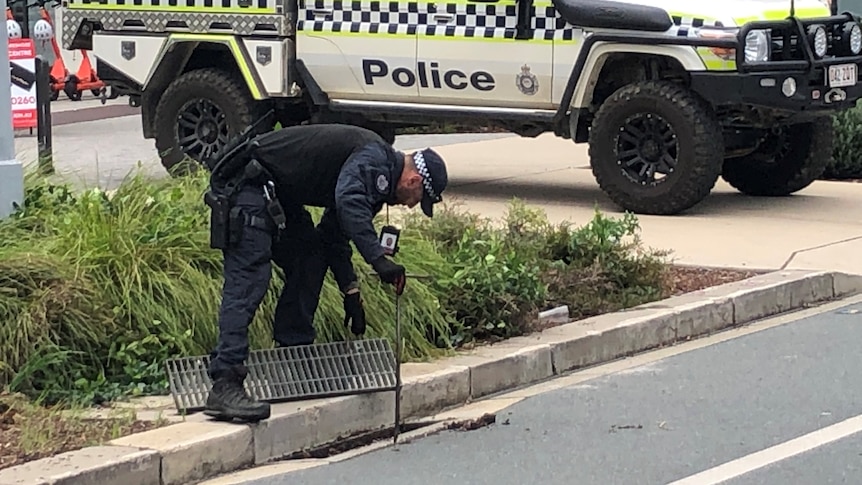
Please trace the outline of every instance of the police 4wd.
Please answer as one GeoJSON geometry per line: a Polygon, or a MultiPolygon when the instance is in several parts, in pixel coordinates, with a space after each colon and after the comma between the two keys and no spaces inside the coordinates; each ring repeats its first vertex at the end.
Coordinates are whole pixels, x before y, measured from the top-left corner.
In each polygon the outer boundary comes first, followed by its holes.
{"type": "Polygon", "coordinates": [[[63,43],[68,49],[91,49],[98,58],[100,77],[142,110],[143,134],[154,139],[164,166],[173,172],[184,159],[203,160],[266,111],[274,109],[281,124],[336,122],[366,126],[393,140],[395,128],[447,121],[499,126],[525,137],[550,132],[578,143],[589,143],[592,169],[600,187],[622,208],[645,214],[678,214],[706,198],[720,176],[746,194],[772,196],[791,194],[811,184],[823,171],[833,144],[831,114],[854,105],[862,92],[859,75],[862,34],[857,17],[817,0],[634,1],[569,0],[66,0],[63,16],[63,43]]]}

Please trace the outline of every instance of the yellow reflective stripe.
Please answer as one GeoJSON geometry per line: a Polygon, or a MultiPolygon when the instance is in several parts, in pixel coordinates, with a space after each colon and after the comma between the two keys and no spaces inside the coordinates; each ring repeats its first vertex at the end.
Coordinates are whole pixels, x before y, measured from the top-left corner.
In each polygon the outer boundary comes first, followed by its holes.
{"type": "Polygon", "coordinates": [[[234,7],[218,7],[214,6],[210,7],[200,6],[191,7],[183,6],[123,5],[81,4],[69,4],[66,8],[69,10],[98,10],[144,12],[171,12],[194,13],[221,14],[228,14],[226,13],[255,15],[270,14],[277,14],[276,8],[262,8],[252,7],[248,8],[234,7]]]}
{"type": "MultiPolygon", "coordinates": [[[[748,22],[763,20],[783,20],[789,17],[789,8],[784,8],[764,10],[757,14],[746,16],[736,16],[732,17],[737,26],[741,26],[748,22]]],[[[802,18],[808,18],[825,17],[831,15],[829,8],[825,6],[818,6],[814,7],[798,7],[795,11],[796,16],[802,18]]],[[[714,24],[720,18],[703,16],[695,13],[674,10],[669,10],[668,13],[673,17],[680,17],[686,20],[695,19],[699,19],[703,20],[705,24],[714,24]]]]}
{"type": "MultiPolygon", "coordinates": [[[[740,26],[747,22],[761,20],[783,20],[789,17],[789,8],[787,9],[780,9],[763,11],[760,16],[734,17],[734,21],[740,26]]],[[[800,18],[808,18],[827,17],[832,14],[827,6],[821,7],[812,7],[796,8],[795,15],[800,18]]]]}
{"type": "Polygon", "coordinates": [[[226,44],[232,52],[242,75],[245,80],[253,98],[259,100],[264,99],[255,79],[252,71],[246,60],[243,49],[234,36],[221,34],[183,34],[172,34],[169,41],[171,42],[176,40],[194,42],[210,42],[226,44]]]}
{"type": "Polygon", "coordinates": [[[713,71],[731,71],[736,70],[736,63],[734,59],[726,60],[718,56],[708,47],[698,47],[696,50],[698,54],[708,70],[713,71]]]}
{"type": "Polygon", "coordinates": [[[668,10],[668,14],[672,17],[680,17],[685,21],[684,25],[689,22],[693,19],[697,19],[702,20],[706,24],[713,24],[720,19],[705,16],[698,14],[676,10],[668,10]]]}

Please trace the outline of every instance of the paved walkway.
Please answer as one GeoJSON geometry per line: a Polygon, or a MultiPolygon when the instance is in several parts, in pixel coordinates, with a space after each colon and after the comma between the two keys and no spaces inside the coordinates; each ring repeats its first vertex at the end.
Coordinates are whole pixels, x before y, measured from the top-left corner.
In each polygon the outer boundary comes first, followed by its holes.
{"type": "MultiPolygon", "coordinates": [[[[650,246],[673,249],[679,263],[754,268],[834,269],[862,273],[862,187],[857,183],[820,181],[789,198],[755,198],[742,195],[720,180],[710,197],[686,214],[671,217],[640,216],[643,240],[650,246]]],[[[544,135],[535,139],[509,138],[481,143],[441,147],[440,152],[452,164],[455,181],[452,192],[473,211],[499,218],[505,213],[506,200],[514,196],[543,207],[553,222],[567,220],[582,223],[592,218],[594,206],[607,213],[622,214],[599,189],[590,172],[586,145],[573,145],[570,141],[544,135]]]]}
{"type": "MultiPolygon", "coordinates": [[[[670,217],[641,216],[642,235],[647,245],[673,250],[678,263],[687,264],[755,268],[837,269],[862,274],[862,186],[854,183],[820,181],[790,198],[752,198],[740,195],[721,180],[710,197],[687,214],[670,217]]],[[[401,136],[395,144],[402,149],[436,146],[449,163],[452,181],[447,200],[465,203],[470,210],[491,217],[502,216],[511,197],[516,196],[544,208],[553,222],[567,220],[582,225],[592,217],[594,207],[613,214],[621,214],[598,188],[589,169],[586,146],[545,135],[532,139],[503,135],[468,135],[401,136]]],[[[98,182],[103,188],[113,188],[139,161],[146,172],[163,176],[164,171],[158,163],[152,140],[143,140],[138,115],[58,126],[54,130],[55,159],[58,171],[90,186],[98,182]]],[[[37,152],[35,138],[16,138],[18,157],[25,162],[34,160],[37,152]]]]}

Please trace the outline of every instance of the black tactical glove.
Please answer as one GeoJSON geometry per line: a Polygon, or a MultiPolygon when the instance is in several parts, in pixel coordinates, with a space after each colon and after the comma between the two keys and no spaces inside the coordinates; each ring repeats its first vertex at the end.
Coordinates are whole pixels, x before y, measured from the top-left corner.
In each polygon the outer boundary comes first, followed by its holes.
{"type": "Polygon", "coordinates": [[[403,266],[393,262],[384,256],[382,256],[372,263],[372,266],[384,282],[395,285],[396,290],[396,294],[401,295],[406,283],[406,274],[405,269],[403,266]]]}
{"type": "Polygon", "coordinates": [[[364,334],[366,327],[366,320],[361,296],[358,289],[354,289],[344,296],[344,308],[345,314],[344,325],[346,326],[351,323],[350,328],[352,333],[358,336],[364,334]]]}

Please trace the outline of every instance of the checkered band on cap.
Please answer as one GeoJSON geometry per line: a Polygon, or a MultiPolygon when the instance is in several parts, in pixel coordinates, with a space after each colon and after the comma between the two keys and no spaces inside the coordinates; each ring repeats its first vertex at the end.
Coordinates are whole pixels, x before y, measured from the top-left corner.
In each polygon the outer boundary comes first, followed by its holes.
{"type": "Polygon", "coordinates": [[[423,151],[420,150],[414,153],[414,160],[416,167],[422,178],[423,185],[429,196],[433,199],[437,199],[438,197],[432,186],[432,178],[425,163],[423,151]]]}

